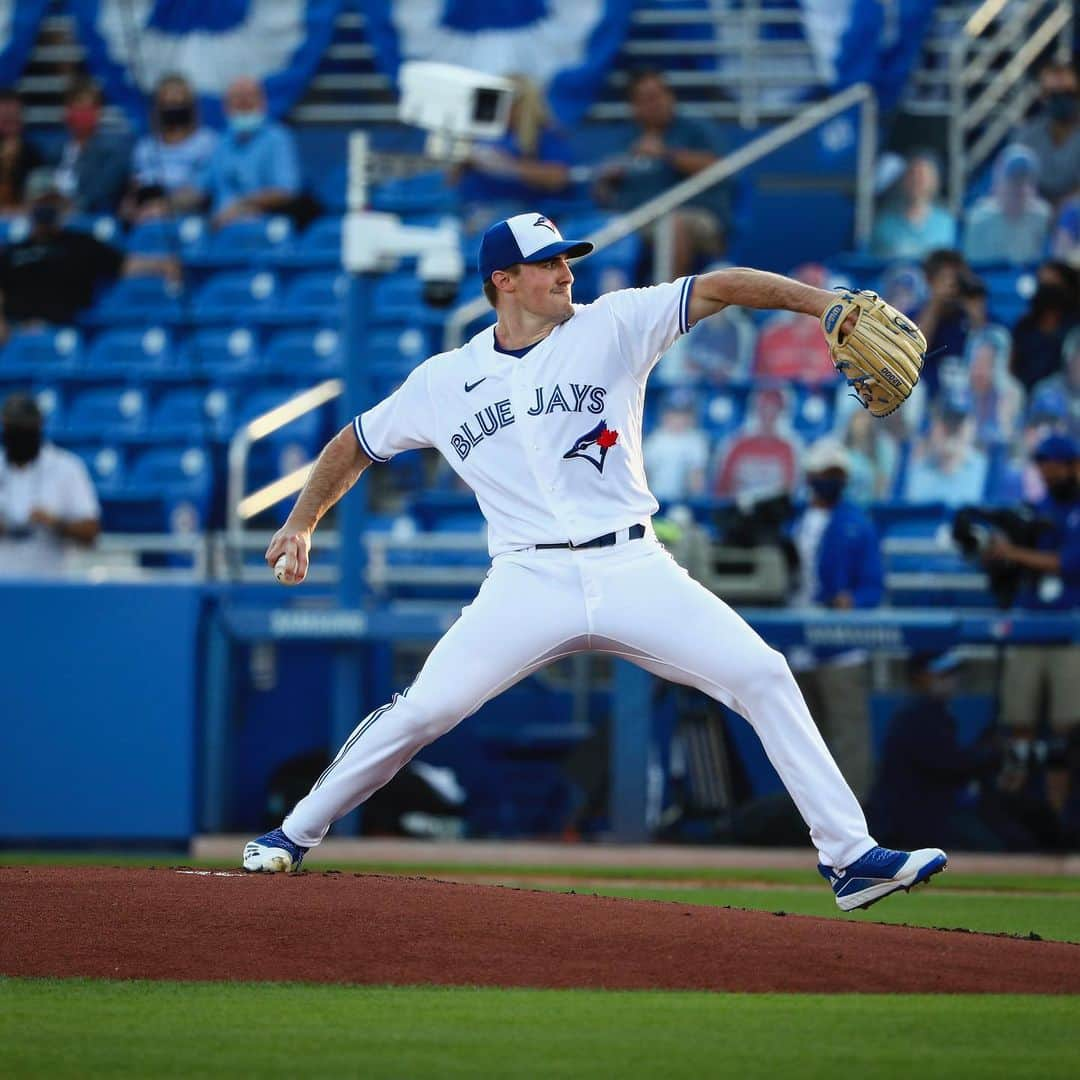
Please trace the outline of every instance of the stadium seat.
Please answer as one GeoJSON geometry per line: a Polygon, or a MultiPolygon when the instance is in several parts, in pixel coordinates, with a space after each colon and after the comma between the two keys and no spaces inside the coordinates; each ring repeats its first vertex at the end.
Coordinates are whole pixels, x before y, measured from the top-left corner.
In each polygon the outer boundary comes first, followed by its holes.
{"type": "Polygon", "coordinates": [[[415,174],[409,177],[390,179],[374,186],[371,197],[372,209],[401,214],[416,212],[453,211],[458,206],[457,190],[447,185],[445,175],[441,170],[415,174]]]}
{"type": "Polygon", "coordinates": [[[203,219],[194,214],[176,219],[166,219],[149,221],[134,226],[127,238],[127,249],[129,253],[146,254],[175,255],[185,258],[200,247],[206,232],[206,226],[203,219]]]}
{"type": "Polygon", "coordinates": [[[132,454],[124,488],[114,496],[106,511],[106,526],[119,531],[161,531],[187,533],[199,531],[208,520],[212,493],[212,470],[209,456],[201,446],[148,447],[132,454]]]}
{"type": "Polygon", "coordinates": [[[125,248],[125,239],[121,228],[116,218],[110,215],[98,214],[80,214],[70,215],[64,222],[65,227],[71,230],[90,234],[103,243],[119,248],[125,248]]]}
{"type": "Polygon", "coordinates": [[[157,396],[151,407],[147,433],[154,439],[174,441],[185,440],[194,442],[226,439],[232,430],[232,396],[226,388],[218,386],[207,388],[185,386],[166,389],[157,396]]]}
{"type": "Polygon", "coordinates": [[[271,339],[264,353],[264,366],[267,371],[297,379],[309,378],[313,380],[335,377],[343,374],[343,362],[339,332],[334,329],[320,328],[281,331],[271,339]]]}
{"type": "Polygon", "coordinates": [[[186,309],[182,289],[157,276],[139,276],[121,279],[106,291],[89,311],[81,317],[79,321],[94,326],[125,325],[135,324],[143,327],[148,324],[173,325],[185,322],[186,309]]]}
{"type": "Polygon", "coordinates": [[[122,448],[97,443],[73,445],[67,448],[79,456],[86,466],[97,493],[102,498],[109,498],[123,489],[126,477],[124,456],[122,448]]]}
{"type": "Polygon", "coordinates": [[[348,275],[340,271],[312,271],[300,274],[289,284],[279,308],[280,320],[291,323],[300,322],[330,324],[339,324],[344,318],[344,301],[348,286],[348,275]]]}
{"type": "MultiPolygon", "coordinates": [[[[296,386],[278,385],[264,387],[244,396],[237,406],[235,420],[237,425],[245,423],[278,406],[299,392],[296,386]]],[[[316,409],[302,415],[283,428],[267,437],[267,441],[298,441],[316,450],[320,447],[326,427],[325,409],[316,409]]]]}
{"type": "Polygon", "coordinates": [[[111,385],[73,390],[62,418],[61,430],[66,437],[74,439],[100,439],[104,441],[124,441],[141,435],[145,429],[146,409],[146,395],[142,390],[121,385],[111,385]]]}
{"type": "Polygon", "coordinates": [[[76,371],[81,361],[83,344],[80,332],[72,327],[15,330],[0,353],[0,380],[6,383],[13,381],[48,379],[76,371]]]}
{"type": "Polygon", "coordinates": [[[192,250],[189,257],[194,264],[210,267],[259,267],[288,247],[293,235],[292,220],[281,215],[273,215],[264,218],[236,221],[206,235],[198,247],[192,250]]]}
{"type": "Polygon", "coordinates": [[[250,324],[273,320],[281,315],[281,296],[279,283],[275,274],[265,270],[244,270],[215,273],[196,293],[193,302],[194,317],[200,323],[250,324]]]}
{"type": "Polygon", "coordinates": [[[429,346],[427,336],[420,330],[413,327],[375,329],[366,336],[363,343],[363,355],[366,363],[389,363],[398,362],[409,369],[425,359],[429,354],[429,346]]]}
{"type": "Polygon", "coordinates": [[[423,282],[415,274],[392,274],[378,279],[373,286],[370,299],[370,321],[372,326],[384,326],[388,324],[414,325],[418,323],[442,326],[446,311],[428,306],[423,297],[423,282]]]}
{"type": "Polygon", "coordinates": [[[792,418],[792,426],[803,441],[808,444],[832,432],[834,419],[833,408],[835,396],[831,388],[804,388],[799,393],[792,418]]]}
{"type": "Polygon", "coordinates": [[[212,327],[195,331],[184,343],[181,350],[184,368],[194,377],[207,377],[215,381],[227,381],[252,378],[261,371],[261,357],[257,339],[252,330],[245,327],[224,328],[212,327]]]}
{"type": "Polygon", "coordinates": [[[717,389],[710,394],[706,404],[704,416],[704,428],[713,440],[725,439],[742,425],[745,415],[748,392],[746,387],[729,386],[717,389]]]}
{"type": "Polygon", "coordinates": [[[993,320],[1011,328],[1027,309],[1036,287],[1034,268],[995,265],[976,268],[976,272],[986,285],[988,292],[988,310],[993,320]]]}
{"type": "Polygon", "coordinates": [[[167,373],[173,366],[175,353],[171,336],[167,330],[156,325],[145,329],[125,327],[104,331],[96,337],[87,352],[83,373],[90,376],[103,374],[151,377],[167,373]]]}
{"type": "Polygon", "coordinates": [[[342,216],[333,215],[321,218],[312,223],[294,244],[294,255],[306,265],[336,267],[341,266],[342,216]]]}

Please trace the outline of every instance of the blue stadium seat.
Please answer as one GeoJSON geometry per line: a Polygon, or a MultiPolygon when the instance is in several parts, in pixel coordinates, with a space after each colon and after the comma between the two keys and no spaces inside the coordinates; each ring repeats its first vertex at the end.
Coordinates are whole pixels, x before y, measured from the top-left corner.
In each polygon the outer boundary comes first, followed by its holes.
{"type": "Polygon", "coordinates": [[[134,226],[128,235],[127,247],[128,253],[172,255],[186,257],[201,246],[206,232],[205,220],[194,214],[176,219],[164,219],[145,222],[134,226]]]}
{"type": "Polygon", "coordinates": [[[384,326],[388,324],[414,325],[418,323],[429,325],[442,325],[445,317],[445,311],[428,306],[423,297],[423,283],[416,274],[392,274],[375,280],[371,293],[370,320],[372,326],[384,326]]]}
{"type": "Polygon", "coordinates": [[[806,388],[801,389],[796,400],[792,424],[797,434],[808,444],[830,433],[833,429],[835,392],[832,387],[818,389],[806,388]]]}
{"type": "Polygon", "coordinates": [[[1025,312],[1036,287],[1034,268],[995,265],[979,267],[976,271],[988,289],[988,309],[991,319],[1011,328],[1025,312]]]}
{"type": "MultiPolygon", "coordinates": [[[[276,407],[295,395],[299,391],[296,386],[278,385],[263,387],[243,396],[237,405],[235,419],[237,425],[248,422],[258,416],[276,407]]],[[[274,442],[298,441],[314,449],[318,449],[326,429],[325,409],[317,409],[304,414],[285,427],[267,437],[265,441],[274,442]]]]}
{"type": "Polygon", "coordinates": [[[341,265],[342,217],[335,215],[321,218],[311,223],[295,244],[295,252],[309,264],[336,267],[341,265]]]}
{"type": "Polygon", "coordinates": [[[338,376],[343,373],[343,361],[340,335],[337,330],[328,328],[279,331],[270,341],[264,353],[264,363],[266,371],[298,379],[324,379],[338,376]]]}
{"type": "Polygon", "coordinates": [[[80,332],[72,327],[61,327],[30,330],[15,330],[0,353],[0,379],[5,382],[27,380],[48,379],[70,373],[77,369],[81,361],[83,344],[80,332]]]}
{"type": "Polygon", "coordinates": [[[76,231],[90,234],[102,242],[121,249],[125,247],[125,238],[122,230],[116,218],[106,214],[89,214],[77,213],[66,218],[64,224],[66,228],[76,231]]]}
{"type": "Polygon", "coordinates": [[[146,396],[143,390],[121,385],[112,385],[73,390],[62,418],[61,430],[67,438],[124,441],[141,435],[145,429],[146,411],[146,396]]]}
{"type": "Polygon", "coordinates": [[[278,310],[282,320],[290,323],[299,322],[330,324],[340,323],[344,316],[344,302],[348,287],[348,275],[342,271],[313,271],[300,274],[289,284],[278,310]]]}
{"type": "Polygon", "coordinates": [[[717,440],[726,438],[739,428],[745,417],[748,389],[744,386],[729,386],[713,390],[706,401],[703,426],[712,439],[717,440]]]}
{"type": "Polygon", "coordinates": [[[122,448],[97,443],[76,445],[67,447],[82,459],[88,470],[97,494],[103,499],[111,497],[123,489],[126,481],[125,461],[122,448]]]}
{"type": "Polygon", "coordinates": [[[106,507],[105,518],[107,528],[125,531],[162,531],[187,533],[199,531],[208,521],[212,494],[212,471],[210,457],[201,446],[183,446],[151,447],[132,453],[125,486],[106,507]]]}
{"type": "Polygon", "coordinates": [[[152,404],[148,424],[148,433],[154,440],[185,441],[225,440],[233,429],[232,413],[233,405],[232,396],[226,388],[218,386],[207,388],[184,386],[163,390],[152,404]]]}
{"type": "Polygon", "coordinates": [[[91,376],[104,374],[152,377],[166,373],[174,367],[175,352],[169,331],[159,326],[153,326],[146,329],[124,327],[104,331],[96,337],[87,352],[84,373],[91,376]]]}
{"type": "Polygon", "coordinates": [[[273,320],[280,316],[281,289],[276,275],[266,270],[224,271],[214,275],[196,292],[193,302],[193,311],[198,323],[250,324],[273,320]]]}
{"type": "Polygon", "coordinates": [[[190,259],[194,263],[210,267],[259,267],[288,247],[293,235],[292,220],[281,215],[272,215],[263,218],[237,221],[224,226],[216,231],[207,233],[202,243],[191,254],[190,259]]]}
{"type": "Polygon", "coordinates": [[[212,480],[211,462],[204,448],[196,445],[150,447],[133,452],[128,477],[130,486],[144,486],[166,494],[178,491],[208,493],[212,480]]]}
{"type": "Polygon", "coordinates": [[[399,328],[385,328],[372,330],[365,338],[363,344],[363,356],[366,363],[392,363],[397,362],[408,370],[426,358],[430,353],[429,339],[423,331],[414,327],[401,327],[399,328]]]}
{"type": "Polygon", "coordinates": [[[255,377],[262,369],[258,340],[253,331],[245,327],[222,328],[213,327],[198,330],[188,336],[182,347],[183,365],[195,377],[208,377],[216,381],[226,381],[255,377]]]}
{"type": "Polygon", "coordinates": [[[401,214],[416,212],[453,211],[458,207],[458,197],[455,189],[447,185],[444,171],[432,171],[384,181],[373,188],[371,199],[372,209],[401,214]]]}
{"type": "Polygon", "coordinates": [[[98,326],[134,324],[144,326],[148,324],[174,325],[185,321],[185,309],[180,288],[157,276],[140,276],[121,279],[108,289],[79,321],[98,326]]]}

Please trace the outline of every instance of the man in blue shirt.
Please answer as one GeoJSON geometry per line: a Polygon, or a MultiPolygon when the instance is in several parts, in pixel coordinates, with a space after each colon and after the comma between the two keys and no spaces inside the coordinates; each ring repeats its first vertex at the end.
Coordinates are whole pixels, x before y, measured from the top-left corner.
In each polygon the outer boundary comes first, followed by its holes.
{"type": "Polygon", "coordinates": [[[300,192],[300,172],[295,144],[291,133],[283,126],[268,120],[264,90],[255,79],[242,77],[233,81],[226,91],[225,108],[228,119],[228,128],[209,161],[206,185],[211,197],[214,224],[218,227],[237,220],[286,210],[300,192]]]}
{"type": "MultiPolygon", "coordinates": [[[[811,500],[791,528],[800,568],[800,585],[792,597],[793,606],[824,607],[839,611],[879,606],[883,592],[883,571],[878,537],[870,519],[858,506],[842,498],[852,467],[847,449],[834,438],[823,438],[811,446],[803,461],[811,500]]],[[[794,649],[788,659],[819,727],[838,764],[855,792],[863,796],[869,789],[873,770],[869,709],[870,661],[864,650],[794,649]]]]}
{"type": "MultiPolygon", "coordinates": [[[[991,540],[985,558],[1010,563],[1029,571],[1028,582],[1018,596],[1017,605],[1031,610],[1076,612],[1080,607],[1080,449],[1069,436],[1054,433],[1046,437],[1035,450],[1034,458],[1047,490],[1045,498],[1033,507],[1038,516],[1048,522],[1034,547],[1022,547],[999,535],[991,540]]],[[[1036,733],[1045,692],[1047,719],[1052,735],[1065,737],[1080,724],[1080,644],[1015,647],[1006,651],[1002,675],[1001,724],[1015,735],[1020,753],[1036,733]]],[[[1059,811],[1068,796],[1066,770],[1050,769],[1047,773],[1047,796],[1059,811]]]]}
{"type": "MultiPolygon", "coordinates": [[[[677,115],[675,95],[660,72],[645,70],[631,78],[628,93],[632,114],[640,134],[624,155],[601,166],[598,173],[597,200],[623,212],[632,209],[713,164],[721,154],[721,144],[716,132],[704,123],[677,115]]],[[[692,273],[700,260],[714,258],[723,252],[730,210],[727,186],[721,182],[674,211],[674,246],[672,278],[692,273]]]]}

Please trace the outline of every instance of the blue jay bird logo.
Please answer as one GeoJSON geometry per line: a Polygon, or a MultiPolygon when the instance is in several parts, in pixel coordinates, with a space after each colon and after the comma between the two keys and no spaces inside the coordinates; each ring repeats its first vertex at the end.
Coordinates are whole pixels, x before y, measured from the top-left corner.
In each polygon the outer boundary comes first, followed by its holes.
{"type": "Polygon", "coordinates": [[[609,449],[616,444],[619,436],[617,430],[607,428],[606,421],[601,420],[594,428],[577,439],[572,447],[564,455],[564,459],[581,458],[589,462],[601,473],[609,449]],[[589,452],[595,447],[597,451],[595,454],[589,452]]]}
{"type": "Polygon", "coordinates": [[[542,215],[539,215],[533,223],[533,227],[544,227],[556,235],[557,231],[553,223],[549,219],[542,215]]]}

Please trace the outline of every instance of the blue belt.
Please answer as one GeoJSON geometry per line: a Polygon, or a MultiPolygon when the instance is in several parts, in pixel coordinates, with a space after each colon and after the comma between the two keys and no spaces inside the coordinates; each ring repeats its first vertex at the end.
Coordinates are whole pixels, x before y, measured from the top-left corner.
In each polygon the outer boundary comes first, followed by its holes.
{"type": "Polygon", "coordinates": [[[645,534],[646,530],[644,525],[638,523],[627,530],[621,530],[602,535],[580,544],[575,544],[570,542],[542,544],[535,545],[535,549],[568,549],[579,550],[589,548],[612,546],[619,542],[619,532],[627,532],[626,540],[633,540],[642,538],[645,534]]]}

